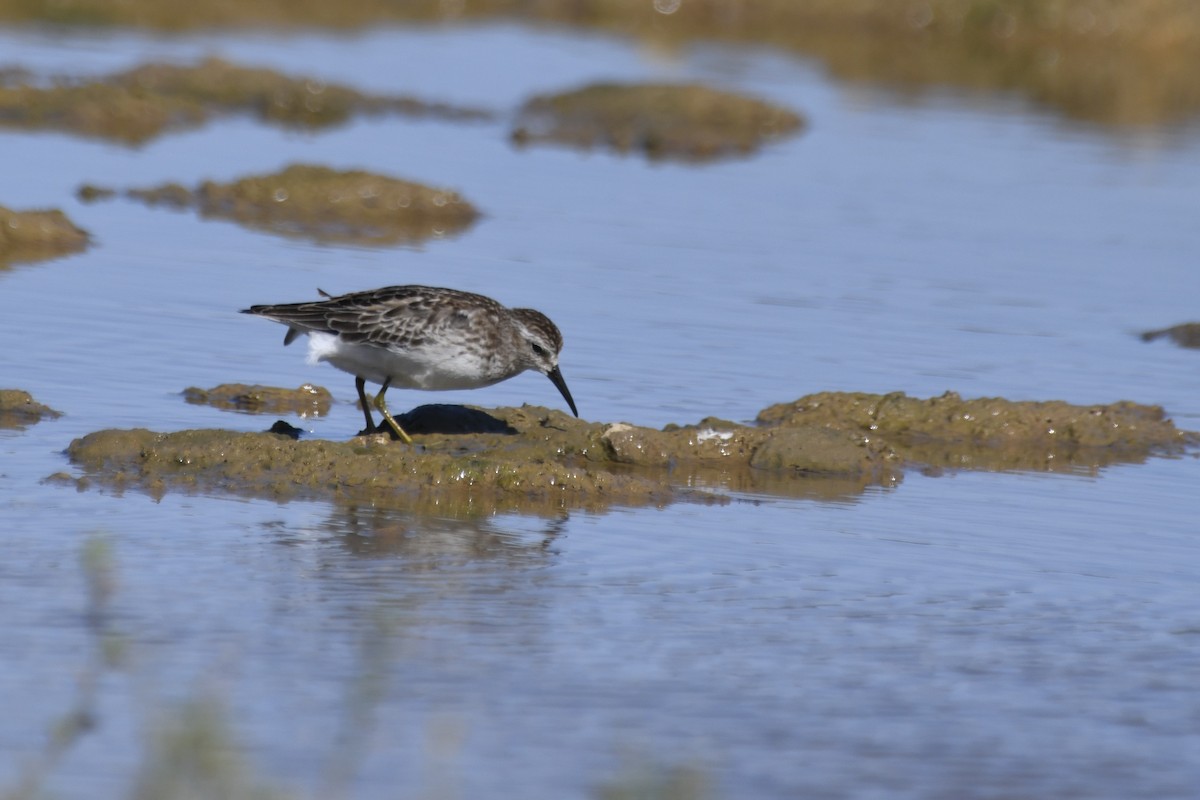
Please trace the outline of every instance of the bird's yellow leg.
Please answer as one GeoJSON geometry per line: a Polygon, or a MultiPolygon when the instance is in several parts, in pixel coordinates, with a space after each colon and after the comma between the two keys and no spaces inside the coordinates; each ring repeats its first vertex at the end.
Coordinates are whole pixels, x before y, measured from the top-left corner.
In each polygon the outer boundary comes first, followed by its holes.
{"type": "Polygon", "coordinates": [[[406,433],[392,416],[386,406],[384,398],[387,389],[390,384],[390,379],[387,379],[382,385],[380,390],[376,396],[374,401],[374,405],[391,428],[396,432],[400,439],[407,444],[413,444],[411,437],[406,433]]]}

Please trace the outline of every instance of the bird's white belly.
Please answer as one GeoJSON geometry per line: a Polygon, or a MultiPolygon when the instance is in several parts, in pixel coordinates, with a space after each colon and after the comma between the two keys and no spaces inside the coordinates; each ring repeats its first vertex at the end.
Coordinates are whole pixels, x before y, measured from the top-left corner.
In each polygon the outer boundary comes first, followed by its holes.
{"type": "Polygon", "coordinates": [[[452,344],[429,343],[419,347],[397,352],[371,345],[347,343],[335,334],[310,332],[308,336],[308,361],[313,364],[324,361],[344,371],[380,385],[389,378],[393,387],[429,390],[450,390],[475,388],[490,385],[504,379],[507,375],[492,376],[488,372],[488,365],[465,348],[452,344]]]}

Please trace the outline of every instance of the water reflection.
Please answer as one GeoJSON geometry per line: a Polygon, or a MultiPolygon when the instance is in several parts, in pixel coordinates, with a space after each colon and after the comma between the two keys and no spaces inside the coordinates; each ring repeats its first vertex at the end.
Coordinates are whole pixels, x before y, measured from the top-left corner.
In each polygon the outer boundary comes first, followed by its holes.
{"type": "Polygon", "coordinates": [[[904,478],[899,469],[891,471],[878,479],[874,476],[843,477],[839,476],[804,476],[791,470],[785,471],[748,468],[720,469],[695,467],[675,470],[672,474],[672,481],[677,485],[696,490],[734,495],[735,500],[740,498],[758,502],[786,500],[806,500],[834,503],[857,503],[868,491],[882,486],[889,489],[897,487],[904,478]]]}
{"type": "MultiPolygon", "coordinates": [[[[434,516],[408,511],[367,506],[331,506],[329,516],[317,527],[321,540],[339,555],[396,560],[405,571],[424,572],[453,568],[480,562],[510,566],[542,565],[553,552],[552,543],[564,530],[569,520],[566,512],[553,519],[480,516],[459,518],[434,516]]],[[[280,529],[279,542],[289,546],[309,546],[314,541],[311,535],[297,535],[294,528],[280,529]]]]}

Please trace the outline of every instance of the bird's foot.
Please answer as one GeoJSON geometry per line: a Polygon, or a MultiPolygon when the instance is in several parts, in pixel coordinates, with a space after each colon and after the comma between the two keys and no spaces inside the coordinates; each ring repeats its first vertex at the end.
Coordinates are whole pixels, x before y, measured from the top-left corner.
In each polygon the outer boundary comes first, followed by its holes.
{"type": "Polygon", "coordinates": [[[398,426],[394,428],[390,425],[385,420],[369,429],[364,429],[355,434],[357,437],[380,435],[388,435],[392,441],[399,440],[409,444],[414,442],[403,429],[398,426]]]}
{"type": "Polygon", "coordinates": [[[403,429],[390,413],[387,408],[383,400],[383,393],[381,392],[375,399],[374,405],[383,417],[384,423],[380,423],[378,428],[381,433],[385,430],[394,434],[393,438],[398,439],[408,444],[413,444],[413,440],[403,429]]]}

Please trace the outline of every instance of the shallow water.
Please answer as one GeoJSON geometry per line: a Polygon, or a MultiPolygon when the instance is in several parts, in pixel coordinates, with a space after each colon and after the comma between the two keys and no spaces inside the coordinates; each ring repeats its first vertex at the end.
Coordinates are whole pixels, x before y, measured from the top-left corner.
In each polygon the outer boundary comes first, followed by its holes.
{"type": "MultiPolygon", "coordinates": [[[[339,401],[330,417],[301,423],[319,436],[346,438],[360,426],[349,375],[305,364],[301,350],[280,347],[281,329],[235,313],[245,306],[411,281],[458,287],[546,311],[566,335],[562,367],[584,417],[658,426],[712,415],[748,421],[764,406],[822,389],[1162,404],[1182,428],[1200,428],[1196,353],[1132,335],[1195,318],[1195,187],[1200,181],[1200,145],[1193,129],[1133,136],[1067,123],[1017,100],[934,93],[915,99],[829,82],[815,64],[725,46],[656,53],[614,38],[496,27],[380,31],[359,37],[71,37],[2,33],[0,59],[50,72],[109,72],[152,57],[222,56],[381,90],[511,110],[528,95],[602,78],[701,79],[787,103],[810,116],[810,130],[753,158],[697,168],[507,144],[505,125],[378,119],[308,135],[232,120],[131,148],[61,136],[0,131],[6,166],[0,202],[10,207],[60,206],[99,241],[83,256],[0,272],[0,377],[67,415],[23,431],[0,431],[1,606],[0,787],[8,787],[68,707],[91,646],[79,552],[90,534],[111,542],[118,577],[112,623],[126,641],[127,662],[100,681],[96,727],[54,769],[45,786],[60,798],[127,794],[157,719],[178,701],[210,693],[224,700],[235,736],[263,780],[317,796],[337,764],[339,731],[355,729],[353,796],[582,797],[638,768],[695,768],[722,797],[1189,797],[1200,782],[1200,708],[1190,678],[1200,652],[1197,462],[1191,455],[1076,474],[909,474],[899,486],[833,502],[769,496],[552,519],[443,520],[326,505],[75,491],[40,479],[68,467],[61,451],[74,437],[105,427],[263,429],[271,420],[185,404],[182,389],[228,382],[327,385],[339,401]],[[370,169],[457,188],[487,216],[460,238],[390,251],[321,247],[121,201],[82,206],[71,195],[80,183],[143,185],[265,172],[299,160],[370,169]],[[351,710],[365,680],[380,691],[366,726],[351,710]]],[[[476,393],[388,394],[393,406],[430,401],[558,404],[549,381],[528,375],[476,393]]]]}

